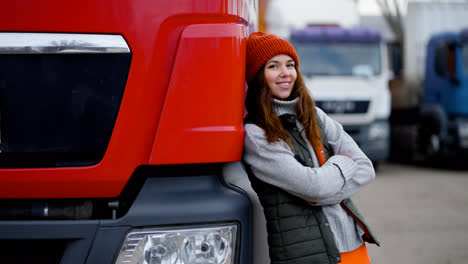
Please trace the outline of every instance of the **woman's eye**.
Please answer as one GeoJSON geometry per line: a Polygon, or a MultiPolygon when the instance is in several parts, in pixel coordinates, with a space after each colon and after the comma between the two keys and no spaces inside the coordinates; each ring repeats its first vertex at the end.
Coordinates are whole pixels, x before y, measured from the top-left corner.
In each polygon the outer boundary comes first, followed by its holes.
{"type": "Polygon", "coordinates": [[[272,69],[270,68],[275,68],[278,66],[274,64],[269,65],[268,68],[272,69]]]}
{"type": "Polygon", "coordinates": [[[290,67],[294,67],[294,65],[295,64],[291,63],[286,66],[290,67]]]}

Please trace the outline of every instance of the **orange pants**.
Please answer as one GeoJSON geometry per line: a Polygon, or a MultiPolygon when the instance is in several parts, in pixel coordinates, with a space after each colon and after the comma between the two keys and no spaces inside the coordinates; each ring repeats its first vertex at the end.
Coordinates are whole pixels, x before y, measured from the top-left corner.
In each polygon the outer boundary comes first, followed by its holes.
{"type": "Polygon", "coordinates": [[[354,250],[349,252],[341,253],[340,254],[341,261],[340,264],[370,264],[371,262],[365,243],[363,243],[363,245],[358,248],[354,250]]]}

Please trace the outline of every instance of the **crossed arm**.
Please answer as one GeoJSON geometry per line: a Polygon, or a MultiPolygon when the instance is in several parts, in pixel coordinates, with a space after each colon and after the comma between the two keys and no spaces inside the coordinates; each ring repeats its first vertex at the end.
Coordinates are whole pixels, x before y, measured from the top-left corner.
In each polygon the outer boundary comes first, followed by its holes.
{"type": "MultiPolygon", "coordinates": [[[[292,194],[319,205],[325,205],[336,204],[358,192],[375,178],[375,173],[371,162],[360,149],[354,141],[343,129],[341,125],[327,116],[321,110],[317,109],[318,116],[321,120],[330,145],[334,153],[323,166],[311,168],[303,165],[294,158],[294,154],[286,143],[282,141],[267,143],[263,129],[253,124],[247,124],[244,148],[244,161],[250,165],[254,175],[263,181],[283,189],[292,194]]],[[[315,155],[312,150],[310,155],[315,155]]]]}

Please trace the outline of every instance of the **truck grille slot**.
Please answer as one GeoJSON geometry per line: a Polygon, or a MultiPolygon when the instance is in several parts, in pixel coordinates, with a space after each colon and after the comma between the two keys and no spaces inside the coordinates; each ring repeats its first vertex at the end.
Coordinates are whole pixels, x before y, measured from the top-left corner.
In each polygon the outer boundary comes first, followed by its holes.
{"type": "Polygon", "coordinates": [[[39,240],[0,240],[0,251],[2,258],[1,263],[32,263],[49,264],[60,263],[60,259],[61,259],[67,244],[67,240],[39,240]]]}

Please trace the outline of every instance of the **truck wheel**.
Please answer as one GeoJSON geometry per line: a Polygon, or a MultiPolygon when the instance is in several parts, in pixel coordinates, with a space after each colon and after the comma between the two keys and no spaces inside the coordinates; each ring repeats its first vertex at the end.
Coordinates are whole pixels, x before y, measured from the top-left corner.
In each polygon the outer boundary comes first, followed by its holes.
{"type": "Polygon", "coordinates": [[[440,148],[441,143],[439,135],[433,132],[425,132],[421,131],[418,149],[424,160],[425,159],[430,159],[438,155],[440,148]]]}
{"type": "Polygon", "coordinates": [[[432,160],[439,157],[444,144],[444,140],[446,139],[446,133],[448,125],[447,116],[444,111],[441,105],[435,104],[425,105],[421,110],[421,114],[420,133],[421,139],[420,143],[422,143],[420,147],[421,154],[426,158],[424,159],[432,160]]]}
{"type": "Polygon", "coordinates": [[[439,135],[433,134],[431,136],[430,134],[429,143],[427,149],[428,155],[432,156],[437,154],[438,152],[439,154],[440,146],[440,139],[439,135]]]}

